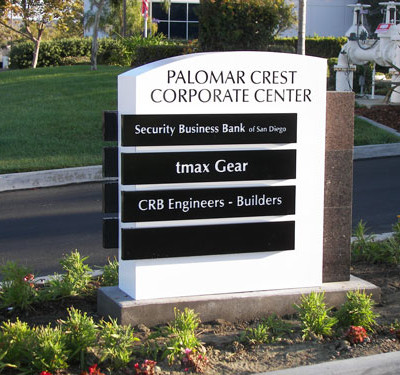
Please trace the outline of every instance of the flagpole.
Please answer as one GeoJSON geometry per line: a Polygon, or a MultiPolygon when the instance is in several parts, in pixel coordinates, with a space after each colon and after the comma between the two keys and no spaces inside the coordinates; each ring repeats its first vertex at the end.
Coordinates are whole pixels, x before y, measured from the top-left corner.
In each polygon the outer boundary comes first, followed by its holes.
{"type": "Polygon", "coordinates": [[[152,36],[152,19],[153,21],[152,14],[152,0],[149,0],[149,7],[150,23],[150,36],[152,36]]]}
{"type": "Polygon", "coordinates": [[[142,0],[142,14],[144,18],[144,34],[143,32],[144,38],[147,38],[147,29],[148,11],[148,0],[142,0]]]}

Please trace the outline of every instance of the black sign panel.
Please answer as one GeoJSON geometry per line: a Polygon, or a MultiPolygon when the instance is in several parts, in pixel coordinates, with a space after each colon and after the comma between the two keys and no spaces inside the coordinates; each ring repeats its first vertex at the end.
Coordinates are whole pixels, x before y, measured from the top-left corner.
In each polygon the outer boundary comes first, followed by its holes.
{"type": "Polygon", "coordinates": [[[261,187],[233,188],[178,190],[144,191],[122,192],[122,222],[138,222],[172,220],[181,220],[215,218],[261,216],[295,214],[295,186],[283,186],[281,187],[261,187]]]}
{"type": "Polygon", "coordinates": [[[121,154],[121,180],[123,185],[171,183],[226,181],[266,180],[271,179],[291,179],[296,177],[296,150],[259,150],[255,151],[239,151],[193,152],[147,153],[121,154]]]}
{"type": "Polygon", "coordinates": [[[256,223],[177,227],[157,228],[122,229],[122,260],[128,260],[177,257],[243,253],[294,250],[295,226],[293,221],[256,223]]]}
{"type": "Polygon", "coordinates": [[[297,114],[293,113],[287,114],[211,114],[169,115],[123,115],[121,127],[122,131],[122,146],[146,146],[169,145],[193,145],[216,144],[250,144],[273,143],[295,143],[297,139],[297,114]]]}

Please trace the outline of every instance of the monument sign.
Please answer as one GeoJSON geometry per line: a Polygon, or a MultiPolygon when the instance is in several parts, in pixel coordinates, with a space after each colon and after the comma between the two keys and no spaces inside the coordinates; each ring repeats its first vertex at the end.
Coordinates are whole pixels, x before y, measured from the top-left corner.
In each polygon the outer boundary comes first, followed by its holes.
{"type": "Polygon", "coordinates": [[[322,285],[322,269],[326,82],[326,61],[320,58],[264,52],[223,52],[187,55],[155,62],[129,71],[118,77],[119,149],[119,245],[120,277],[119,288],[136,300],[171,297],[317,286],[322,285]]]}

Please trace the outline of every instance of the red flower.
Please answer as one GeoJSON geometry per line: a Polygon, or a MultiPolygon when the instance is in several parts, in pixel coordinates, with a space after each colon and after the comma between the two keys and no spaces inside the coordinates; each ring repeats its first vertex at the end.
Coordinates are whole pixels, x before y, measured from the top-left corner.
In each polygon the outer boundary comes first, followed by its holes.
{"type": "MultiPolygon", "coordinates": [[[[27,274],[23,279],[23,281],[29,283],[30,287],[34,287],[34,284],[32,282],[34,279],[34,275],[32,274],[27,274]]],[[[45,370],[44,372],[46,372],[45,370]]]]}
{"type": "Polygon", "coordinates": [[[349,330],[347,331],[345,335],[348,340],[353,344],[362,343],[368,336],[365,329],[361,326],[350,326],[349,330]]]}
{"type": "Polygon", "coordinates": [[[105,374],[101,372],[100,368],[96,367],[99,365],[95,364],[89,367],[89,374],[87,371],[83,371],[80,375],[103,375],[105,374]]]}
{"type": "Polygon", "coordinates": [[[43,371],[39,374],[42,375],[53,375],[51,373],[46,371],[43,371]]]}

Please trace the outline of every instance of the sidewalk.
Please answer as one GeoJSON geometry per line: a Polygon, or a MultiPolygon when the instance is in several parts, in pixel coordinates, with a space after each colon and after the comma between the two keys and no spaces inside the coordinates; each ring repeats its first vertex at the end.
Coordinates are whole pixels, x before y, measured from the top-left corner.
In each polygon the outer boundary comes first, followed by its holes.
{"type": "Polygon", "coordinates": [[[382,354],[335,361],[322,363],[315,365],[306,366],[256,374],[259,375],[400,375],[400,352],[391,352],[382,354]]]}

